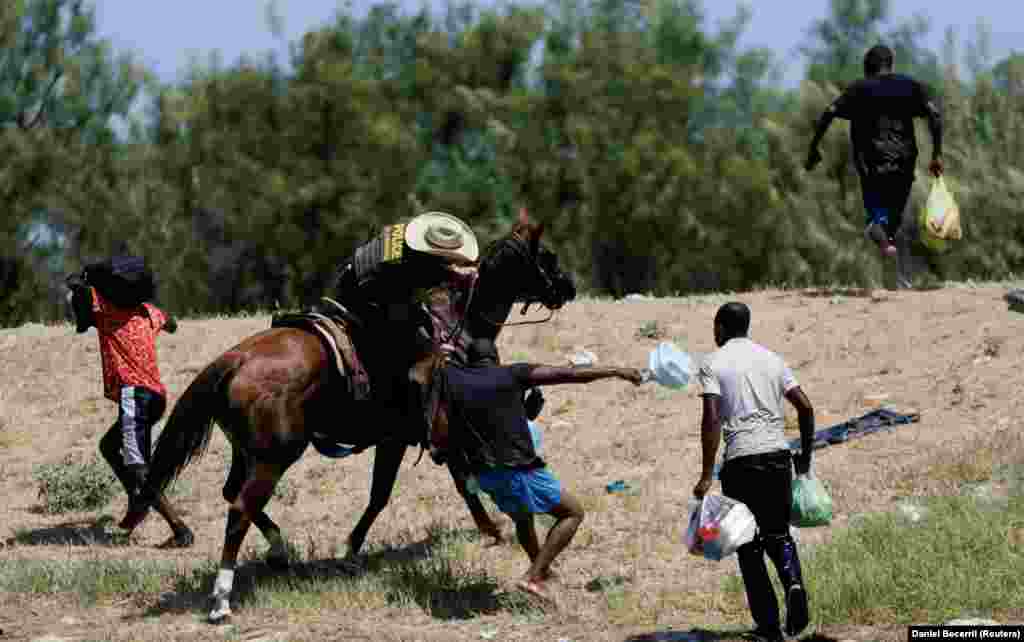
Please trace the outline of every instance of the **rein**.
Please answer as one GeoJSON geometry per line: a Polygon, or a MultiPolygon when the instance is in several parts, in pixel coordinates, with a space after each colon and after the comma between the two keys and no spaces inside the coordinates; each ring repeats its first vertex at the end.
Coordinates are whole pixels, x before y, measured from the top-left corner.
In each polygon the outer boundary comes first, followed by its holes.
{"type": "MultiPolygon", "coordinates": [[[[484,266],[492,263],[499,246],[503,244],[511,249],[526,263],[532,265],[540,279],[549,292],[554,291],[555,287],[551,278],[528,249],[526,240],[517,231],[510,236],[493,242],[485,250],[486,257],[482,262],[484,266]]],[[[442,364],[438,362],[432,369],[426,403],[428,408],[427,431],[427,440],[421,443],[420,451],[413,466],[419,465],[427,444],[432,442],[433,423],[436,406],[439,401],[439,396],[445,394],[446,385],[444,381],[438,381],[438,376],[443,379],[442,364]]],[[[465,306],[466,313],[459,316],[459,320],[444,338],[442,344],[449,344],[464,331],[479,284],[479,277],[471,284],[465,306]]],[[[550,321],[554,315],[554,310],[549,308],[547,317],[537,320],[530,320],[511,323],[494,321],[482,313],[476,314],[480,319],[498,328],[509,326],[542,324],[550,321]]],[[[523,306],[520,314],[525,315],[534,301],[528,300],[523,306]]]]}
{"type": "MultiPolygon", "coordinates": [[[[515,322],[509,322],[499,323],[488,318],[482,313],[478,314],[480,318],[488,323],[497,327],[510,327],[526,325],[533,325],[546,323],[552,319],[554,315],[554,311],[549,309],[547,317],[540,319],[515,322]]],[[[520,314],[526,314],[529,304],[525,304],[520,314]]]]}
{"type": "Polygon", "coordinates": [[[442,343],[447,344],[451,343],[453,339],[461,334],[465,326],[467,316],[475,295],[479,278],[475,278],[471,284],[465,306],[466,313],[459,315],[459,319],[455,326],[447,336],[442,343]]]}

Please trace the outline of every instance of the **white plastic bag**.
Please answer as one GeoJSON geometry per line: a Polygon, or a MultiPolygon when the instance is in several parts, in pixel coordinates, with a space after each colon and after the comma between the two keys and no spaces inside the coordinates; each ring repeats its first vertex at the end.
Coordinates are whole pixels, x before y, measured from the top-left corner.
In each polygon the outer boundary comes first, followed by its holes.
{"type": "Polygon", "coordinates": [[[689,520],[686,536],[686,544],[688,552],[715,561],[720,561],[735,553],[738,548],[754,539],[756,532],[756,521],[750,510],[741,502],[718,495],[705,495],[704,499],[691,498],[689,505],[689,520]]]}
{"type": "Polygon", "coordinates": [[[648,368],[651,377],[663,386],[675,389],[681,389],[686,387],[691,377],[691,359],[689,355],[678,348],[671,342],[663,341],[650,353],[648,368]]]}

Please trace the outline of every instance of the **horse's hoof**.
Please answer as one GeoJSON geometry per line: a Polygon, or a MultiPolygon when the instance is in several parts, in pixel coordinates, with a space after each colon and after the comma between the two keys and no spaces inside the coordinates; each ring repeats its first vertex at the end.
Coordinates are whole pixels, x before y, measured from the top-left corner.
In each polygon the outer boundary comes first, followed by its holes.
{"type": "Polygon", "coordinates": [[[212,609],[208,617],[208,622],[211,624],[225,624],[232,614],[229,602],[225,600],[212,609]]]}
{"type": "Polygon", "coordinates": [[[338,565],[342,571],[354,575],[358,574],[364,571],[367,565],[365,560],[359,556],[347,555],[346,557],[338,561],[338,565]]]}
{"type": "Polygon", "coordinates": [[[265,559],[266,564],[272,569],[278,571],[283,571],[290,568],[290,562],[287,555],[268,555],[265,559]]]}
{"type": "Polygon", "coordinates": [[[218,609],[211,611],[208,617],[208,623],[215,625],[222,625],[228,623],[232,614],[231,608],[223,610],[218,609]]]}
{"type": "Polygon", "coordinates": [[[163,549],[186,548],[191,547],[194,543],[194,534],[187,526],[182,530],[177,532],[164,542],[157,547],[163,549]]]}

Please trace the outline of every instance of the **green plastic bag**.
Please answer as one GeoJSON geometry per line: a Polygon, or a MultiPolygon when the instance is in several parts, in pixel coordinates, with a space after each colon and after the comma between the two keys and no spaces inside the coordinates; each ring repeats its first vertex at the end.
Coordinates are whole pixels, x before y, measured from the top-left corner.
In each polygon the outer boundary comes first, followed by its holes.
{"type": "Polygon", "coordinates": [[[961,218],[959,208],[943,177],[939,176],[933,182],[927,199],[920,212],[918,221],[920,229],[920,240],[926,247],[935,252],[943,252],[949,249],[949,241],[962,239],[961,218]]]}
{"type": "Polygon", "coordinates": [[[823,484],[810,471],[806,474],[798,475],[792,484],[791,525],[802,528],[828,525],[832,519],[832,500],[823,484]]]}

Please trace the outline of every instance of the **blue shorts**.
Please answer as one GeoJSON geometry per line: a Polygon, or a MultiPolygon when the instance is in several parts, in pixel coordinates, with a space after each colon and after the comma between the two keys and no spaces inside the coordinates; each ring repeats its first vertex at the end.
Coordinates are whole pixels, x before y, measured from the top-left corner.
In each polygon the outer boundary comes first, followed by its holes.
{"type": "Polygon", "coordinates": [[[479,488],[490,496],[501,511],[509,515],[541,513],[549,513],[561,501],[561,486],[559,481],[546,467],[527,470],[494,469],[479,473],[477,477],[479,488]]]}

